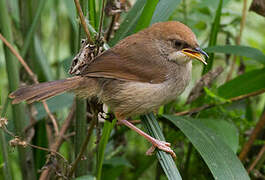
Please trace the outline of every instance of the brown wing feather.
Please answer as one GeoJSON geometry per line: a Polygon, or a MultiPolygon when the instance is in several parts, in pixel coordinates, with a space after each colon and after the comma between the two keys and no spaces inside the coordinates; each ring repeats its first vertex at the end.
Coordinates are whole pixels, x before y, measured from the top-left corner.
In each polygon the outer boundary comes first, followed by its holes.
{"type": "Polygon", "coordinates": [[[143,82],[156,83],[161,83],[167,79],[167,72],[168,74],[167,66],[162,62],[161,57],[159,53],[153,53],[155,48],[157,51],[157,47],[155,47],[154,43],[150,43],[148,39],[141,39],[130,36],[111,49],[108,50],[98,57],[81,72],[82,76],[111,78],[123,80],[143,82]],[[141,54],[143,47],[145,50],[145,54],[141,54]]]}

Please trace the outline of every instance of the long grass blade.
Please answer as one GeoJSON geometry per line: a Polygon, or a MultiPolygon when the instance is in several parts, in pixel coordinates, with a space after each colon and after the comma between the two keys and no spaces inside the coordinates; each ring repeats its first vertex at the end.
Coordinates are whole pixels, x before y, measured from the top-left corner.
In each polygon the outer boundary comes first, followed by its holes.
{"type": "Polygon", "coordinates": [[[141,15],[142,11],[143,11],[146,0],[137,0],[133,7],[131,9],[126,16],[119,29],[115,34],[115,37],[112,39],[111,40],[109,44],[112,46],[116,44],[119,41],[127,36],[132,34],[138,20],[141,15]]]}
{"type": "MultiPolygon", "coordinates": [[[[159,150],[158,150],[156,154],[161,166],[164,171],[166,175],[169,180],[180,180],[182,179],[178,170],[172,157],[167,153],[163,151],[159,150]]],[[[150,135],[155,138],[162,141],[165,141],[162,131],[153,113],[150,113],[150,114],[142,116],[141,118],[144,125],[150,135]]]]}
{"type": "Polygon", "coordinates": [[[147,0],[146,4],[145,5],[142,13],[140,17],[134,30],[134,32],[137,32],[149,26],[151,20],[154,12],[156,8],[156,6],[159,1],[160,0],[147,0]]]}
{"type": "Polygon", "coordinates": [[[97,24],[98,22],[96,20],[96,15],[97,17],[96,10],[96,4],[95,0],[90,0],[89,3],[89,7],[88,5],[89,11],[89,23],[93,26],[91,27],[95,27],[99,26],[97,24]]]}
{"type": "MultiPolygon", "coordinates": [[[[224,0],[219,0],[218,8],[217,8],[214,21],[211,28],[210,38],[208,46],[214,46],[216,45],[217,37],[220,27],[220,22],[222,13],[223,1],[224,0]]],[[[212,69],[214,57],[214,53],[210,53],[209,55],[209,59],[207,61],[207,66],[204,66],[202,75],[203,74],[206,74],[208,72],[212,69]]]]}
{"type": "Polygon", "coordinates": [[[158,22],[160,22],[168,20],[169,18],[177,7],[180,2],[180,0],[160,0],[157,5],[154,13],[152,17],[151,24],[158,22]]]}
{"type": "Polygon", "coordinates": [[[36,15],[35,13],[33,21],[30,27],[26,37],[23,45],[23,49],[21,50],[21,54],[23,58],[24,58],[33,39],[33,37],[35,33],[38,23],[40,19],[41,12],[43,11],[45,4],[48,1],[44,0],[40,0],[38,4],[37,10],[36,11],[36,15]]]}
{"type": "Polygon", "coordinates": [[[99,145],[97,157],[97,179],[100,180],[102,175],[102,169],[104,158],[106,146],[108,142],[110,135],[111,132],[115,125],[117,120],[116,119],[111,122],[105,121],[103,129],[102,134],[99,145]]]}

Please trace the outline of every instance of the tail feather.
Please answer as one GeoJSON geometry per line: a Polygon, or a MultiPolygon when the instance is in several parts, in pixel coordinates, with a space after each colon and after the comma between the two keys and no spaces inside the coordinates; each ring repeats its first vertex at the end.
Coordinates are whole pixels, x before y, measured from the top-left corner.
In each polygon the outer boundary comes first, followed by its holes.
{"type": "Polygon", "coordinates": [[[78,76],[74,77],[73,77],[62,80],[59,80],[48,82],[38,84],[27,86],[22,87],[17,90],[9,95],[9,97],[13,99],[12,103],[15,104],[19,103],[23,101],[28,101],[26,102],[31,103],[37,101],[41,101],[49,98],[67,91],[75,90],[76,88],[80,88],[80,86],[82,86],[84,80],[86,80],[82,77],[78,76]]]}

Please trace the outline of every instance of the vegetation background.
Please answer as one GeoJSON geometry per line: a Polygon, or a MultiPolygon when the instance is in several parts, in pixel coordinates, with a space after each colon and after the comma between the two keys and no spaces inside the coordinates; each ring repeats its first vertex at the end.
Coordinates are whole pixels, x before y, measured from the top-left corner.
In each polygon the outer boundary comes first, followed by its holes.
{"type": "Polygon", "coordinates": [[[241,179],[265,179],[265,135],[264,131],[265,119],[265,68],[265,34],[264,6],[264,1],[230,0],[181,0],[79,0],[83,11],[92,41],[97,43],[100,36],[104,36],[107,44],[111,47],[121,39],[159,21],[176,20],[185,23],[195,32],[202,47],[209,53],[208,66],[204,67],[199,63],[194,62],[192,82],[183,94],[175,101],[160,108],[156,116],[152,114],[133,118],[140,128],[144,127],[150,133],[160,139],[165,138],[172,146],[178,158],[174,160],[168,155],[159,151],[156,156],[147,157],[144,152],[151,146],[142,137],[113,121],[96,121],[100,105],[77,98],[69,93],[47,100],[48,108],[53,114],[47,112],[42,103],[11,105],[8,94],[23,84],[30,84],[64,78],[69,76],[68,71],[72,60],[79,50],[81,39],[86,37],[86,32],[81,25],[76,6],[77,0],[48,1],[44,0],[0,0],[0,32],[7,40],[24,59],[34,74],[30,75],[6,46],[0,40],[0,128],[1,145],[0,154],[0,180],[21,179],[109,179],[241,179]],[[195,84],[203,77],[201,84],[195,84]],[[256,8],[252,3],[260,3],[256,8]],[[252,4],[252,11],[248,11],[252,4]],[[193,97],[189,96],[192,90],[193,97]],[[143,123],[138,122],[140,117],[143,123]]]}

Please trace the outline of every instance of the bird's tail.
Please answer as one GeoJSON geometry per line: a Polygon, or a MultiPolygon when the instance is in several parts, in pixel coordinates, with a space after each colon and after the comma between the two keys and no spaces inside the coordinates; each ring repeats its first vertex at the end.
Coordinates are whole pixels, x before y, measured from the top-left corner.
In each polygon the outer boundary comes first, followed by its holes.
{"type": "MultiPolygon", "coordinates": [[[[66,78],[68,79],[59,80],[48,82],[38,84],[27,86],[22,87],[17,90],[9,95],[10,98],[13,99],[12,103],[15,104],[19,103],[23,101],[27,101],[28,103],[32,103],[36,101],[41,101],[57,95],[62,93],[66,91],[71,91],[73,90],[82,88],[87,82],[84,81],[88,81],[90,80],[87,78],[82,77],[78,76],[75,76],[77,77],[66,78]]],[[[93,80],[94,79],[90,79],[92,82],[93,80]]]]}

